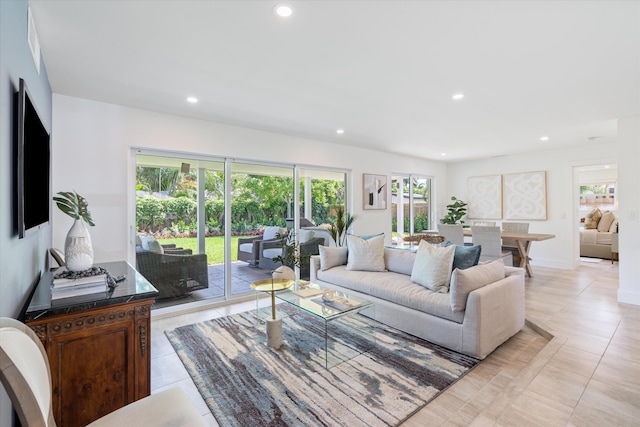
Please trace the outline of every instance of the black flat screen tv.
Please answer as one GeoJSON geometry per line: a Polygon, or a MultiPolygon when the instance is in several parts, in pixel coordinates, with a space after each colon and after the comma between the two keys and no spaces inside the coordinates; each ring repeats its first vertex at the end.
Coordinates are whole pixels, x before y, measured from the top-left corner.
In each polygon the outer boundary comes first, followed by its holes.
{"type": "Polygon", "coordinates": [[[17,226],[19,238],[22,238],[38,230],[49,223],[51,201],[50,188],[50,134],[40,118],[24,79],[19,80],[19,89],[16,95],[16,148],[15,165],[16,175],[15,180],[16,184],[17,226]]]}

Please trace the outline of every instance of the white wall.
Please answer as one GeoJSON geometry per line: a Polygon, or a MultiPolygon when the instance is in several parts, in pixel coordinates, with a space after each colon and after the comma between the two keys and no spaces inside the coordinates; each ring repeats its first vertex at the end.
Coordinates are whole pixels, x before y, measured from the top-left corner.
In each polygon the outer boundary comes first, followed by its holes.
{"type": "Polygon", "coordinates": [[[618,301],[631,304],[640,305],[640,247],[638,243],[640,239],[640,153],[640,115],[619,120],[618,133],[620,144],[620,149],[618,179],[618,191],[620,195],[619,204],[619,217],[620,233],[619,237],[620,261],[618,301]]]}
{"type": "Polygon", "coordinates": [[[498,157],[453,164],[449,166],[447,174],[448,188],[451,194],[468,202],[467,177],[539,171],[546,171],[547,187],[547,221],[529,221],[531,233],[555,233],[556,239],[532,243],[531,252],[531,264],[564,269],[574,269],[579,259],[579,243],[577,211],[578,190],[574,183],[574,167],[582,165],[613,163],[617,162],[617,143],[611,141],[607,142],[585,144],[579,147],[498,157]]]}
{"type": "MultiPolygon", "coordinates": [[[[443,163],[362,149],[257,130],[174,116],[54,94],[53,103],[53,192],[74,190],[87,198],[96,227],[90,229],[96,262],[126,259],[129,234],[127,228],[128,204],[129,160],[131,147],[139,147],[205,154],[242,159],[252,159],[306,165],[351,169],[354,190],[351,194],[353,205],[352,212],[359,216],[353,227],[357,235],[385,231],[389,243],[391,232],[391,210],[362,211],[362,173],[384,174],[389,180],[392,172],[402,172],[434,176],[436,197],[446,197],[446,189],[441,189],[445,181],[446,167],[443,163]]],[[[73,221],[69,218],[54,208],[53,221],[53,247],[63,247],[66,234],[73,221]]],[[[438,199],[437,203],[440,207],[446,203],[438,199]]]]}

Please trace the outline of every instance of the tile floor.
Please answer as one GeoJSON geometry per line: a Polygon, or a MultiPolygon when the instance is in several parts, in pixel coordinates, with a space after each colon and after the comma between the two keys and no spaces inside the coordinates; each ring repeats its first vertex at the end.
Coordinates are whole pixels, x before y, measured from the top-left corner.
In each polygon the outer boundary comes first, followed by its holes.
{"type": "MultiPolygon", "coordinates": [[[[616,295],[618,282],[618,265],[603,261],[598,263],[585,263],[574,271],[534,267],[535,278],[527,278],[526,305],[527,327],[496,350],[469,374],[404,423],[404,427],[448,426],[640,426],[640,307],[617,303],[616,295]]],[[[174,386],[180,386],[190,395],[210,426],[217,425],[179,359],[163,333],[165,329],[253,309],[256,301],[252,300],[162,319],[152,316],[152,393],[174,386]]]]}

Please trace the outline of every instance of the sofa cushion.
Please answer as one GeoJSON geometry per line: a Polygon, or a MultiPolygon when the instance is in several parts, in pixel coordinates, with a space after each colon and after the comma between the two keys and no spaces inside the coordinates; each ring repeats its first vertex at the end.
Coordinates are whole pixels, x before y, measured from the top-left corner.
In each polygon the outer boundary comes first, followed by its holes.
{"type": "Polygon", "coordinates": [[[156,240],[154,239],[149,241],[148,241],[147,245],[148,251],[160,254],[164,254],[164,250],[160,243],[156,240]]]}
{"type": "Polygon", "coordinates": [[[347,245],[348,251],[346,270],[375,271],[385,271],[384,254],[384,234],[366,239],[360,237],[351,235],[347,235],[347,245]]]}
{"type": "Polygon", "coordinates": [[[304,243],[310,240],[314,237],[315,233],[313,230],[309,230],[301,229],[298,232],[298,237],[299,243],[304,243]]]}
{"type": "MultiPolygon", "coordinates": [[[[455,245],[455,250],[452,269],[455,270],[456,268],[463,269],[469,268],[474,266],[478,264],[480,258],[481,252],[481,245],[469,246],[465,246],[455,245]]],[[[444,246],[454,245],[451,241],[447,241],[444,246]]]]}
{"type": "Polygon", "coordinates": [[[385,268],[389,271],[404,274],[408,276],[411,276],[416,255],[417,252],[403,249],[385,248],[384,251],[385,268]]]}
{"type": "Polygon", "coordinates": [[[414,264],[411,275],[412,281],[434,291],[444,293],[448,292],[453,261],[455,250],[455,246],[441,247],[436,247],[422,239],[417,250],[414,264]]]}
{"type": "Polygon", "coordinates": [[[252,242],[250,243],[243,243],[239,245],[239,251],[241,252],[252,253],[253,249],[253,244],[252,242]]]}
{"type": "Polygon", "coordinates": [[[319,246],[320,264],[320,270],[323,271],[332,268],[336,266],[343,265],[347,263],[347,247],[335,247],[319,246]]]}
{"type": "Polygon", "coordinates": [[[597,230],[600,232],[608,232],[610,228],[611,224],[615,219],[615,215],[611,212],[609,211],[605,211],[600,219],[598,223],[597,230]]]}
{"type": "Polygon", "coordinates": [[[263,236],[263,240],[270,240],[275,239],[277,234],[282,234],[283,231],[281,227],[277,226],[268,226],[264,228],[263,236]]]}
{"type": "Polygon", "coordinates": [[[590,212],[586,215],[584,226],[585,229],[597,229],[599,221],[601,218],[602,214],[599,208],[595,208],[590,212]]]}
{"type": "Polygon", "coordinates": [[[325,282],[413,309],[419,311],[428,313],[434,316],[460,323],[464,321],[464,312],[454,313],[451,308],[449,295],[432,291],[411,281],[410,276],[403,274],[391,272],[348,271],[345,266],[338,266],[328,270],[318,272],[318,279],[325,282]]]}
{"type": "Polygon", "coordinates": [[[450,291],[450,297],[451,309],[455,312],[465,311],[467,298],[471,292],[484,286],[502,279],[505,277],[505,268],[503,259],[501,258],[494,261],[478,265],[464,270],[458,269],[454,270],[451,276],[450,291]]]}
{"type": "Polygon", "coordinates": [[[616,217],[612,222],[610,226],[608,231],[614,233],[614,232],[617,233],[618,231],[618,220],[616,217]]]}

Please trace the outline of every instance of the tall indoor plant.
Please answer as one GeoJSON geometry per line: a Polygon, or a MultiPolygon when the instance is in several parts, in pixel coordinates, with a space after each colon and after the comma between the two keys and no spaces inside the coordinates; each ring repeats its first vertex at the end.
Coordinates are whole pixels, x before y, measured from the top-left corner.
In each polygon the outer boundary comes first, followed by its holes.
{"type": "Polygon", "coordinates": [[[73,271],[83,271],[92,267],[93,263],[93,252],[90,234],[86,225],[95,226],[88,207],[88,203],[85,198],[79,195],[75,192],[59,192],[53,198],[56,204],[61,211],[75,220],[65,239],[65,264],[68,270],[73,271]]]}
{"type": "Polygon", "coordinates": [[[338,207],[336,215],[337,217],[335,222],[330,224],[329,231],[332,238],[338,247],[346,245],[346,240],[347,232],[357,217],[345,211],[343,207],[338,207]]]}

